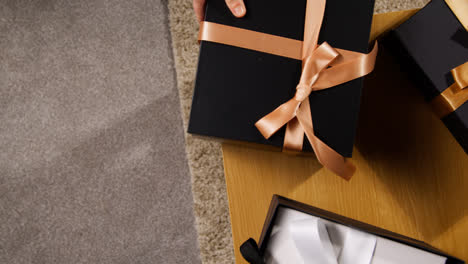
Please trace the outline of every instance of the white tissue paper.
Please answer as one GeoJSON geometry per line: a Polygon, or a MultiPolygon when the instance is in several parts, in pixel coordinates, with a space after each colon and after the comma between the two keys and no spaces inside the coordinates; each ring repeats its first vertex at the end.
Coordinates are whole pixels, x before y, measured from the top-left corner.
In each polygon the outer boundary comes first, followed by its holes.
{"type": "Polygon", "coordinates": [[[418,249],[387,239],[383,238],[323,219],[291,209],[280,207],[277,213],[271,235],[265,253],[265,260],[267,264],[357,264],[413,264],[417,263],[434,264],[442,264],[446,263],[446,258],[441,256],[418,249]]]}

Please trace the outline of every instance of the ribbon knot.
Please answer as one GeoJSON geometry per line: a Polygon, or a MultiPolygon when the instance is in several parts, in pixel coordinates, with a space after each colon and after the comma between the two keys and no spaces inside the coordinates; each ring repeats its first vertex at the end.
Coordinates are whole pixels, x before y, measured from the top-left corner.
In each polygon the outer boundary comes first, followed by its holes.
{"type": "Polygon", "coordinates": [[[296,89],[295,99],[302,102],[307,98],[313,90],[313,84],[318,80],[320,73],[328,67],[339,55],[339,53],[327,43],[325,41],[309,56],[306,57],[304,61],[300,81],[296,89]]]}
{"type": "Polygon", "coordinates": [[[301,102],[307,98],[310,94],[312,91],[312,87],[302,83],[299,83],[297,87],[296,88],[296,93],[294,97],[297,101],[301,101],[301,102]]]}

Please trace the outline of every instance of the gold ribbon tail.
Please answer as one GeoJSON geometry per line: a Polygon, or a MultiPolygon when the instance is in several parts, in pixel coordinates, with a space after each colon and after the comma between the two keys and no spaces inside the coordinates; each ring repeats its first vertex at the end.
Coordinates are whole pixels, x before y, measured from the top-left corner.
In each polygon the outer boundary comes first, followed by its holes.
{"type": "Polygon", "coordinates": [[[356,168],[352,162],[338,153],[322,141],[314,134],[313,123],[311,114],[310,109],[309,101],[307,98],[301,105],[298,110],[297,118],[306,135],[310,142],[319,162],[326,168],[346,180],[350,180],[354,174],[356,170],[356,168]]]}

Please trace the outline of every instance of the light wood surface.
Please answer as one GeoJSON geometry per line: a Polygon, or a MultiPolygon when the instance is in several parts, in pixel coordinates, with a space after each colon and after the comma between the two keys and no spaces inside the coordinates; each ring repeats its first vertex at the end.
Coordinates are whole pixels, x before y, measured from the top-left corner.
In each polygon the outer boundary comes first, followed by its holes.
{"type": "MultiPolygon", "coordinates": [[[[359,169],[349,183],[322,168],[313,157],[295,156],[245,145],[223,143],[224,162],[236,259],[238,263],[244,263],[239,252],[239,245],[251,236],[258,240],[272,195],[277,194],[396,232],[428,243],[458,257],[468,260],[468,157],[441,122],[434,116],[417,89],[411,84],[385,49],[381,48],[375,72],[366,79],[361,109],[359,125],[353,160],[359,169]]],[[[376,36],[400,22],[414,11],[375,15],[372,36],[376,36]]]]}

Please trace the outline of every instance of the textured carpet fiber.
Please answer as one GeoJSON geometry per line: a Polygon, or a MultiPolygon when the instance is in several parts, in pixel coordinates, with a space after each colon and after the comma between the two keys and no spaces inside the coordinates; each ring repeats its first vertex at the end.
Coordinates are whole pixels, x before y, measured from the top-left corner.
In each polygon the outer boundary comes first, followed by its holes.
{"type": "Polygon", "coordinates": [[[33,1],[13,0],[0,0],[0,242],[0,263],[200,263],[194,220],[190,177],[186,157],[183,130],[174,72],[167,17],[167,2],[156,0],[33,1]]]}
{"type": "MultiPolygon", "coordinates": [[[[192,174],[192,188],[194,197],[195,213],[201,251],[201,258],[204,263],[234,263],[229,213],[223,170],[222,157],[220,144],[214,141],[186,135],[186,141],[189,164],[192,174]]],[[[198,47],[196,42],[198,27],[192,8],[192,1],[186,0],[169,0],[170,25],[174,51],[178,86],[182,108],[182,112],[185,128],[187,127],[192,95],[197,61],[198,47]]],[[[380,13],[422,7],[429,0],[376,0],[375,12],[380,13]]]]}

